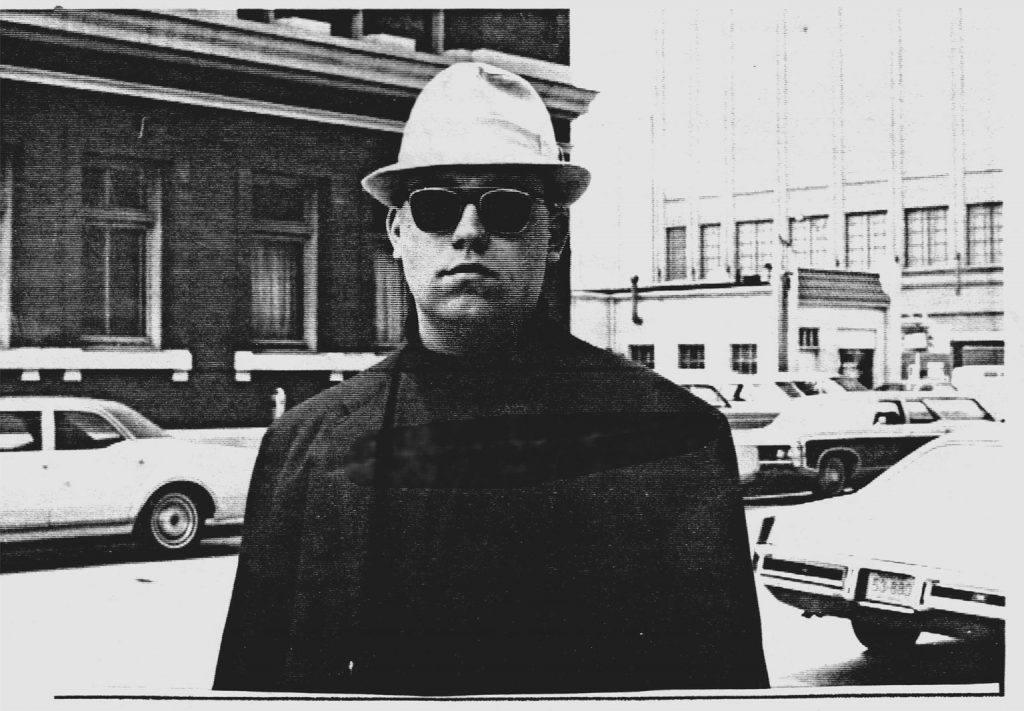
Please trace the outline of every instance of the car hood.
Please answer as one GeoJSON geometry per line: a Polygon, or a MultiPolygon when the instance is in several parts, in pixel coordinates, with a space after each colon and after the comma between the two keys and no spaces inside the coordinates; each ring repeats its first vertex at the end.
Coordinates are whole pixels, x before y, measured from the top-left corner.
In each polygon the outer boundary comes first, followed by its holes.
{"type": "Polygon", "coordinates": [[[857,493],[844,498],[803,505],[803,510],[778,514],[769,539],[772,554],[802,556],[821,562],[838,562],[847,557],[918,565],[959,571],[973,579],[1001,578],[999,571],[1007,568],[999,542],[1010,540],[1008,517],[994,508],[971,512],[958,501],[950,498],[937,505],[908,506],[905,502],[856,500],[857,493]]]}

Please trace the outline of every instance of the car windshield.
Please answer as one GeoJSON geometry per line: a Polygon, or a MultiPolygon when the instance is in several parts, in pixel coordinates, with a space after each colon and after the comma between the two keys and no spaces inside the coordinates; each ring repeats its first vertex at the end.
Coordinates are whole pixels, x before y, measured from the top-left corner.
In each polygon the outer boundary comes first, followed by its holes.
{"type": "Polygon", "coordinates": [[[967,398],[923,398],[922,401],[942,419],[963,420],[992,420],[992,416],[978,404],[975,400],[967,398]]]}
{"type": "Polygon", "coordinates": [[[169,437],[168,433],[144,416],[132,409],[119,403],[106,403],[105,410],[112,415],[136,438],[141,439],[146,438],[169,437]]]}
{"type": "Polygon", "coordinates": [[[800,397],[806,394],[817,394],[807,392],[797,387],[796,383],[785,381],[777,381],[776,384],[785,394],[791,397],[800,397]]]}
{"type": "Polygon", "coordinates": [[[837,376],[831,378],[832,381],[840,385],[845,391],[864,391],[869,389],[856,378],[848,376],[837,376]]]}
{"type": "Polygon", "coordinates": [[[717,389],[712,386],[706,385],[690,385],[683,385],[683,387],[709,404],[721,408],[726,408],[730,407],[728,401],[721,395],[717,389]]]}
{"type": "Polygon", "coordinates": [[[787,386],[796,388],[805,395],[815,395],[822,394],[824,391],[818,384],[812,381],[803,380],[805,381],[794,381],[791,383],[784,383],[782,382],[776,383],[781,387],[787,386]]]}

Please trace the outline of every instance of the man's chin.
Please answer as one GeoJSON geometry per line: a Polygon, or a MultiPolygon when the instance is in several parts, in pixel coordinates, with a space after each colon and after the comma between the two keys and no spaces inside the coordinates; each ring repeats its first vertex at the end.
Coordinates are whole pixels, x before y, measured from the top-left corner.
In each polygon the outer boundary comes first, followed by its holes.
{"type": "Polygon", "coordinates": [[[492,328],[496,325],[493,320],[507,313],[507,309],[503,309],[500,305],[493,300],[477,295],[462,295],[448,301],[440,311],[439,314],[443,319],[452,323],[461,323],[469,326],[477,323],[484,324],[490,324],[492,328]]]}
{"type": "Polygon", "coordinates": [[[435,320],[451,327],[470,330],[499,331],[521,320],[524,311],[516,305],[511,306],[504,300],[477,294],[466,293],[453,296],[431,310],[435,320]]]}

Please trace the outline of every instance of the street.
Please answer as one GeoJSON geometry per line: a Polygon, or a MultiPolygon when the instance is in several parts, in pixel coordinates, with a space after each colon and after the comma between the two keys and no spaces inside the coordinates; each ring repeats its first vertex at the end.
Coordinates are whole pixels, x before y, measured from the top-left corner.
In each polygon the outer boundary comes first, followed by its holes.
{"type": "MultiPolygon", "coordinates": [[[[203,695],[209,692],[237,560],[238,536],[205,540],[196,555],[182,560],[161,560],[140,553],[129,541],[6,546],[0,580],[2,708],[21,708],[61,695],[203,695]]],[[[832,618],[805,619],[760,588],[763,639],[773,688],[897,685],[967,685],[953,690],[993,694],[1002,675],[1002,651],[934,635],[923,635],[913,654],[883,660],[866,655],[845,621],[832,618]]],[[[748,528],[753,536],[762,517],[786,505],[774,503],[747,507],[748,528]]]]}

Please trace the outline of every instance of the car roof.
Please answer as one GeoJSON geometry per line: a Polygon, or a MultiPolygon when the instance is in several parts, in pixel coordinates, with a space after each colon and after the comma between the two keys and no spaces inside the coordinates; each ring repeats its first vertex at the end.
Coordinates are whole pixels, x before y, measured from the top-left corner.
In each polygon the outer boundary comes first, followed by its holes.
{"type": "Polygon", "coordinates": [[[99,409],[113,405],[121,407],[121,403],[111,400],[78,396],[48,395],[5,395],[0,397],[0,407],[38,408],[63,406],[68,407],[83,407],[99,409]]]}
{"type": "Polygon", "coordinates": [[[854,400],[871,400],[894,399],[914,400],[927,399],[972,400],[972,396],[956,391],[949,392],[926,390],[864,390],[862,391],[850,391],[843,393],[836,393],[826,394],[825,397],[833,398],[833,402],[840,398],[854,400]]]}
{"type": "Polygon", "coordinates": [[[839,393],[825,393],[811,397],[793,398],[786,406],[780,416],[784,421],[806,416],[810,413],[818,412],[841,411],[844,406],[863,408],[886,400],[893,401],[928,400],[971,401],[977,403],[976,398],[959,393],[935,393],[931,391],[884,391],[867,390],[863,391],[850,391],[839,393]]]}

